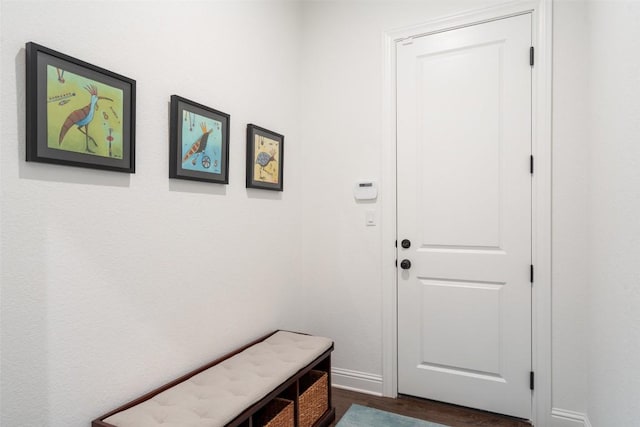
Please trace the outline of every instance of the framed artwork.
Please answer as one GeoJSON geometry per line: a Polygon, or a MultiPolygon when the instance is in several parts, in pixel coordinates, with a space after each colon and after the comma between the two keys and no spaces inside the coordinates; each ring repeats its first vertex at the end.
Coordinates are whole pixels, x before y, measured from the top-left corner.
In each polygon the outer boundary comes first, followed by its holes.
{"type": "Polygon", "coordinates": [[[264,189],[278,191],[283,191],[283,158],[284,136],[274,132],[252,124],[247,125],[247,168],[246,187],[264,189]]]}
{"type": "Polygon", "coordinates": [[[194,102],[176,95],[172,95],[170,109],[170,138],[169,177],[183,179],[228,184],[229,168],[229,137],[230,115],[194,102]]]}
{"type": "Polygon", "coordinates": [[[41,162],[133,173],[135,172],[135,101],[136,81],[31,42],[26,44],[26,161],[41,162]]]}

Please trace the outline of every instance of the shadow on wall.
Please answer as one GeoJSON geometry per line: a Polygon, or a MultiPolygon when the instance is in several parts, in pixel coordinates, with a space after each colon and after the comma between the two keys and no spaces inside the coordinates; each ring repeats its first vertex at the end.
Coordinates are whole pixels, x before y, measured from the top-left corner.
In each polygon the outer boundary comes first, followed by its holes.
{"type": "Polygon", "coordinates": [[[169,190],[173,192],[188,193],[225,196],[227,193],[227,185],[219,184],[215,184],[204,182],[191,181],[176,179],[171,179],[167,178],[169,182],[169,190]]]}
{"type": "Polygon", "coordinates": [[[272,191],[268,190],[256,189],[247,188],[246,190],[248,198],[252,199],[273,200],[282,200],[283,193],[279,191],[272,191]]]}

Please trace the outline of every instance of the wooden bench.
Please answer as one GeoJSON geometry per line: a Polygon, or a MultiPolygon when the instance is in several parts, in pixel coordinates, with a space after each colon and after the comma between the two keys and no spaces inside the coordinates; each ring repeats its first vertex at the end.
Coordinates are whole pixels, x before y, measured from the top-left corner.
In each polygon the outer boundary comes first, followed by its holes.
{"type": "Polygon", "coordinates": [[[269,421],[277,415],[279,420],[288,419],[283,425],[294,427],[328,427],[335,418],[335,412],[331,400],[331,366],[330,357],[334,345],[330,339],[285,331],[275,331],[233,352],[211,362],[92,421],[92,427],[236,427],[255,427],[270,425],[269,421]]]}

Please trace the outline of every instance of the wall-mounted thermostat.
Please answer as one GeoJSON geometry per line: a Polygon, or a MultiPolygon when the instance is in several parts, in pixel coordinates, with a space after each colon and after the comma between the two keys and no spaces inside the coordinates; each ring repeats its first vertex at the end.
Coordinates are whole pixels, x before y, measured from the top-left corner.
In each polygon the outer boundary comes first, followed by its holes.
{"type": "Polygon", "coordinates": [[[366,181],[357,181],[354,188],[354,196],[356,200],[373,200],[377,198],[377,185],[375,181],[366,181]]]}

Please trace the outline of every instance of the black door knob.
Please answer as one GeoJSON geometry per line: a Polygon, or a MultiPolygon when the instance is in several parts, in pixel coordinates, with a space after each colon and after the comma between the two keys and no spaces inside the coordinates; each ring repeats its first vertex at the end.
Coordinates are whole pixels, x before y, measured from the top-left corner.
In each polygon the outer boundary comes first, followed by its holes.
{"type": "Polygon", "coordinates": [[[411,245],[411,241],[407,239],[403,239],[401,243],[402,248],[409,249],[411,245]]]}
{"type": "Polygon", "coordinates": [[[402,269],[406,270],[411,268],[411,261],[407,259],[405,259],[401,261],[400,266],[402,269]]]}

